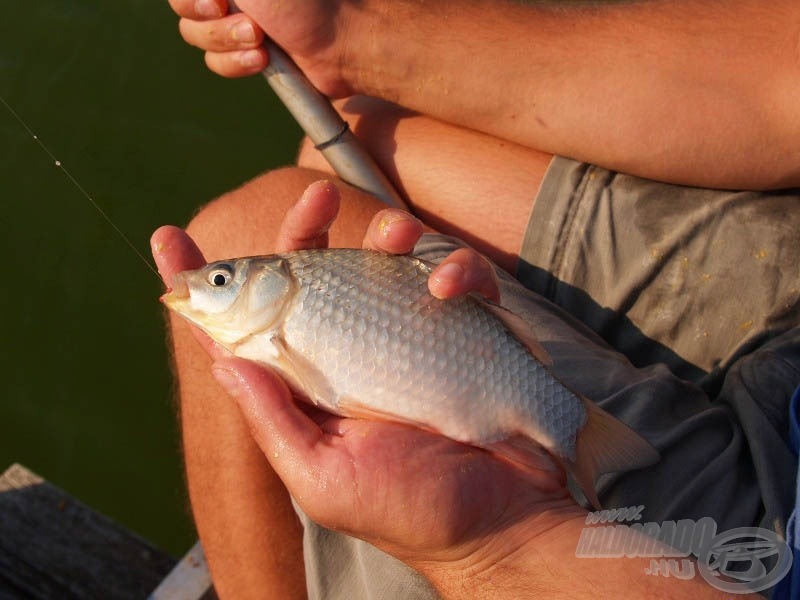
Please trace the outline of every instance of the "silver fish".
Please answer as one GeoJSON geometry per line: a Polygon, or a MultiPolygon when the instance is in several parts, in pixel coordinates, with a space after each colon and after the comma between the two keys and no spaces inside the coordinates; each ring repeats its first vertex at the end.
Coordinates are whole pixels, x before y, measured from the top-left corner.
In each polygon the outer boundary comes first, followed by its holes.
{"type": "Polygon", "coordinates": [[[432,267],[419,259],[354,249],[322,249],[220,261],[175,276],[172,290],[161,298],[167,306],[195,324],[236,355],[275,367],[294,390],[328,411],[342,416],[394,420],[433,430],[457,441],[483,447],[531,468],[554,468],[542,448],[567,468],[594,506],[600,506],[593,486],[597,473],[638,468],[658,461],[658,453],[632,430],[558,381],[547,368],[549,357],[535,340],[524,321],[502,307],[470,296],[440,301],[430,294],[426,283],[432,267]]]}

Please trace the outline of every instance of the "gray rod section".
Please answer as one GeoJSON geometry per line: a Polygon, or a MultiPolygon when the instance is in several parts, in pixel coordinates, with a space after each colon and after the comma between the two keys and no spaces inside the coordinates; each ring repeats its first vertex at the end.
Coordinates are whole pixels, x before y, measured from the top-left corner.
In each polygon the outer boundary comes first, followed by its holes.
{"type": "MultiPolygon", "coordinates": [[[[362,146],[332,105],[329,99],[318,91],[282,49],[269,40],[265,40],[264,45],[269,55],[269,63],[262,73],[269,84],[307,135],[319,149],[337,174],[345,181],[374,195],[390,206],[407,209],[406,205],[380,168],[362,146]]],[[[228,1],[230,12],[241,12],[233,0],[228,1]]]]}

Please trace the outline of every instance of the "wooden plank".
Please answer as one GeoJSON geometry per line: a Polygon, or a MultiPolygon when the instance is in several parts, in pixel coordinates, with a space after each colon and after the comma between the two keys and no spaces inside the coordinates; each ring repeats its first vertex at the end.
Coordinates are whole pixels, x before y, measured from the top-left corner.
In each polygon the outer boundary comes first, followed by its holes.
{"type": "Polygon", "coordinates": [[[216,600],[216,595],[212,587],[211,578],[201,543],[198,541],[153,592],[146,600],[216,600]]]}
{"type": "Polygon", "coordinates": [[[150,594],[176,563],[175,559],[81,503],[20,465],[12,465],[0,478],[0,600],[24,598],[48,600],[55,598],[80,600],[89,599],[141,600],[150,594]]]}

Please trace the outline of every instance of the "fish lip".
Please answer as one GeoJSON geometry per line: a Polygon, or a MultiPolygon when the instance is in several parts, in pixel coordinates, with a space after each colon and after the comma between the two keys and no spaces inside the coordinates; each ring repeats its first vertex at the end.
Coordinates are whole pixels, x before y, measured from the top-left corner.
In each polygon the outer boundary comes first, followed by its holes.
{"type": "Polygon", "coordinates": [[[160,297],[160,301],[164,304],[169,307],[181,301],[186,300],[190,297],[189,287],[186,281],[185,274],[182,272],[173,275],[171,279],[171,287],[168,288],[166,293],[160,297]]]}

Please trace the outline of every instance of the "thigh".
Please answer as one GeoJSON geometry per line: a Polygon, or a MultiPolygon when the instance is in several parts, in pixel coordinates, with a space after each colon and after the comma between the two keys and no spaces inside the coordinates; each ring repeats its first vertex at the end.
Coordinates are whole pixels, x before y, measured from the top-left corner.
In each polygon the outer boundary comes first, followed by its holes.
{"type": "MultiPolygon", "coordinates": [[[[540,184],[552,156],[474,131],[465,129],[405,110],[392,104],[366,97],[356,97],[337,103],[337,107],[358,137],[407,201],[412,211],[433,229],[458,237],[488,256],[507,271],[514,271],[529,215],[540,184]]],[[[307,141],[300,151],[299,164],[329,171],[323,157],[307,141]]]]}

